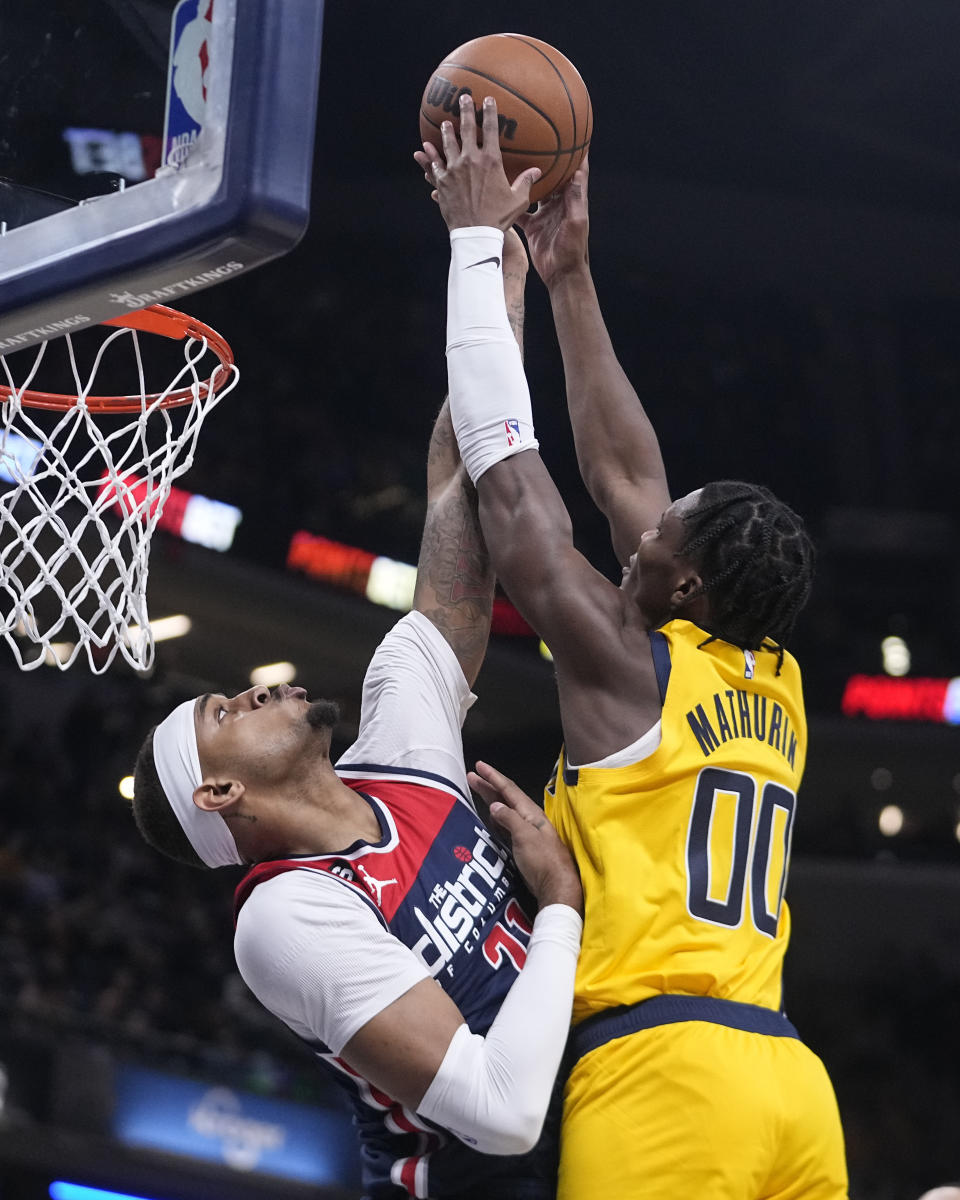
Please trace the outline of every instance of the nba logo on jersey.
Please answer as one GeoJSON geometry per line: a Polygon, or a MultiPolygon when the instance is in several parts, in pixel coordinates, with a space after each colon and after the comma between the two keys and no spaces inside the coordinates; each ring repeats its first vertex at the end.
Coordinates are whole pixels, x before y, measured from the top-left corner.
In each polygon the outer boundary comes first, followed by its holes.
{"type": "Polygon", "coordinates": [[[753,679],[755,672],[755,657],[754,652],[748,649],[744,649],[745,668],[743,676],[747,679],[753,679]]]}
{"type": "Polygon", "coordinates": [[[519,443],[520,437],[519,423],[517,419],[509,418],[504,421],[507,446],[513,446],[519,443]]]}
{"type": "Polygon", "coordinates": [[[163,146],[163,166],[179,168],[186,162],[203,128],[206,108],[207,88],[206,76],[209,63],[209,39],[214,0],[180,0],[172,19],[163,146]]]}

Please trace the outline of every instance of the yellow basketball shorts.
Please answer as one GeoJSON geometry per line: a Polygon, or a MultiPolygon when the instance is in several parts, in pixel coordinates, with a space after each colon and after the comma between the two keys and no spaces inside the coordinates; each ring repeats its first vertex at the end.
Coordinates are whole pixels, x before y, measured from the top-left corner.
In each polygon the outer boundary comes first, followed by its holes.
{"type": "Polygon", "coordinates": [[[700,1019],[648,1027],[601,1044],[576,1061],[565,1088],[558,1200],[847,1200],[847,1180],[842,1129],[832,1084],[820,1059],[796,1037],[771,1036],[700,1019]]]}

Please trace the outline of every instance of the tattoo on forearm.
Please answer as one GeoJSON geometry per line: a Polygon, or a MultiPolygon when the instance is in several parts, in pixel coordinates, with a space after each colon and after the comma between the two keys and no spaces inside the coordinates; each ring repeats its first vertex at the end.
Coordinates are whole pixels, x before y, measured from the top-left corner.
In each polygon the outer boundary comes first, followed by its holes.
{"type": "Polygon", "coordinates": [[[516,297],[512,298],[507,293],[507,315],[510,326],[519,347],[522,358],[524,351],[524,333],[525,303],[521,284],[521,291],[516,297]]]}
{"type": "Polygon", "coordinates": [[[449,410],[449,402],[445,400],[433,427],[428,450],[428,488],[434,479],[442,483],[453,474],[460,462],[460,458],[449,410]]]}
{"type": "Polygon", "coordinates": [[[439,627],[461,661],[482,656],[488,635],[493,596],[494,574],[480,529],[475,492],[464,476],[455,500],[449,493],[428,511],[418,569],[417,591],[422,611],[439,627]]]}

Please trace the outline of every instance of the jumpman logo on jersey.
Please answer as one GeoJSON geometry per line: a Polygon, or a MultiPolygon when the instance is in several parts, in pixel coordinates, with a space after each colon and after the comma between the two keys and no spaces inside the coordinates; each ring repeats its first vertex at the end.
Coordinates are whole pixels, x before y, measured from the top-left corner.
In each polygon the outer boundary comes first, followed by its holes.
{"type": "Polygon", "coordinates": [[[387,886],[398,883],[396,879],[382,880],[377,879],[371,875],[362,864],[358,863],[356,868],[363,877],[364,881],[372,893],[375,893],[376,903],[380,906],[382,889],[387,886]]]}

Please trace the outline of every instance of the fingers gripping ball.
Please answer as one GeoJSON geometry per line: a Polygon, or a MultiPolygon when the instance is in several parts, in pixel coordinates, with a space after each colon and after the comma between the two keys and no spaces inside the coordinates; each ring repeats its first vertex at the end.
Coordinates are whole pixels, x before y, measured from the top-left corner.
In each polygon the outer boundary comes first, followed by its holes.
{"type": "Polygon", "coordinates": [[[511,182],[525,169],[537,166],[543,173],[531,190],[530,199],[534,203],[562,187],[579,167],[589,145],[593,126],[593,113],[588,91],[577,69],[563,54],[545,42],[523,35],[507,33],[480,37],[462,45],[445,58],[430,77],[419,109],[421,141],[430,142],[442,152],[440,129],[442,121],[451,120],[459,135],[460,94],[472,94],[480,122],[483,98],[488,95],[496,99],[500,131],[499,139],[506,173],[511,182]]]}

